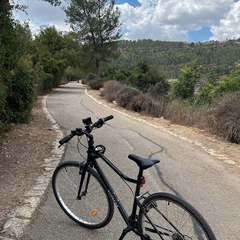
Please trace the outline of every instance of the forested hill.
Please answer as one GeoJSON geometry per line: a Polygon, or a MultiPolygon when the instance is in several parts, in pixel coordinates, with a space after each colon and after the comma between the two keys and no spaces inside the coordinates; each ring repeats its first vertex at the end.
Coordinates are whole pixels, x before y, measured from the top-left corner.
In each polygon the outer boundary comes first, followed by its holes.
{"type": "Polygon", "coordinates": [[[181,67],[189,64],[195,61],[200,65],[202,65],[207,72],[211,71],[216,73],[221,76],[229,73],[232,68],[238,63],[240,63],[240,39],[236,40],[230,40],[222,42],[214,41],[193,43],[179,42],[170,42],[147,40],[130,41],[124,40],[120,40],[120,57],[114,61],[113,65],[118,64],[126,68],[136,66],[136,64],[142,61],[146,61],[150,65],[158,68],[169,78],[175,78],[179,75],[181,67]]]}

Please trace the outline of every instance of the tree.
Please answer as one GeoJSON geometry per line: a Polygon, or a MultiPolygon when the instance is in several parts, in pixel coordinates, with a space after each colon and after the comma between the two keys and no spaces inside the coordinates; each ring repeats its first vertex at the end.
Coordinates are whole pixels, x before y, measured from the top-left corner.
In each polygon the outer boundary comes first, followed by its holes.
{"type": "Polygon", "coordinates": [[[65,57],[62,52],[64,48],[64,39],[61,32],[58,32],[55,27],[50,27],[41,30],[40,34],[36,37],[34,41],[36,49],[37,54],[36,54],[40,65],[43,71],[40,72],[40,76],[36,76],[41,80],[37,83],[39,88],[38,91],[43,92],[49,92],[54,87],[58,87],[61,81],[62,76],[64,71],[67,66],[65,57]]]}
{"type": "MultiPolygon", "coordinates": [[[[33,65],[38,61],[34,61],[34,54],[32,50],[32,40],[30,30],[27,24],[23,25],[13,18],[12,13],[14,9],[26,11],[27,6],[18,4],[19,1],[15,0],[0,0],[0,132],[4,130],[9,123],[13,122],[17,123],[22,122],[27,122],[30,115],[33,102],[35,98],[35,83],[33,77],[33,65]]],[[[60,4],[60,0],[44,0],[56,6],[60,4]]]]}
{"type": "Polygon", "coordinates": [[[180,75],[179,80],[175,83],[173,91],[173,97],[176,98],[180,98],[185,99],[189,98],[193,96],[195,90],[195,86],[199,79],[201,75],[202,70],[201,67],[197,66],[196,62],[194,62],[191,67],[188,67],[186,66],[181,69],[182,74],[180,75]]]}
{"type": "Polygon", "coordinates": [[[48,2],[53,5],[55,6],[59,6],[61,3],[61,1],[59,0],[42,0],[48,2]]]}
{"type": "Polygon", "coordinates": [[[70,6],[65,9],[67,16],[67,22],[70,23],[71,27],[76,34],[79,41],[83,44],[83,48],[86,54],[86,60],[88,60],[90,64],[94,63],[97,73],[99,72],[100,62],[107,60],[114,52],[117,46],[117,41],[120,37],[121,24],[119,22],[120,12],[115,6],[115,0],[108,1],[106,0],[71,0],[70,6]]]}
{"type": "Polygon", "coordinates": [[[146,61],[141,61],[143,62],[139,62],[136,68],[132,71],[131,75],[127,78],[126,83],[138,88],[139,90],[147,92],[145,91],[147,91],[149,87],[153,87],[154,86],[158,83],[159,83],[158,86],[159,88],[161,84],[162,89],[162,93],[166,93],[164,92],[168,89],[168,85],[165,79],[165,76],[160,73],[157,69],[150,66],[148,64],[146,61]]]}

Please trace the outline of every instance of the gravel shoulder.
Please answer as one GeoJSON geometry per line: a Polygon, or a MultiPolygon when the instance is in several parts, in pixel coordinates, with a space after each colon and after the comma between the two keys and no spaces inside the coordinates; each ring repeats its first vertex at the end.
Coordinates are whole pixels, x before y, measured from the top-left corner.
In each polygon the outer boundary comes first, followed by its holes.
{"type": "MultiPolygon", "coordinates": [[[[56,130],[44,111],[43,101],[44,97],[39,97],[34,105],[31,118],[29,124],[16,125],[8,132],[2,135],[0,139],[0,227],[0,239],[4,239],[1,235],[1,233],[13,209],[20,207],[24,204],[26,193],[36,184],[36,180],[47,171],[45,164],[46,159],[51,159],[53,156],[53,146],[57,139],[59,140],[61,135],[56,130]]],[[[240,147],[236,144],[232,144],[217,137],[195,128],[191,128],[173,124],[163,119],[158,119],[140,115],[140,114],[131,112],[121,108],[113,103],[108,102],[100,96],[99,91],[88,90],[88,94],[100,103],[115,110],[134,118],[152,125],[161,131],[166,132],[198,146],[208,153],[231,174],[234,174],[240,177],[240,147]]]]}
{"type": "MultiPolygon", "coordinates": [[[[47,118],[43,103],[44,97],[39,97],[35,103],[32,112],[31,118],[29,124],[16,125],[8,132],[1,135],[0,144],[0,221],[0,236],[6,223],[12,216],[14,209],[20,210],[22,206],[26,206],[26,196],[32,187],[36,185],[41,175],[47,171],[45,161],[52,158],[53,144],[57,137],[57,132],[55,131],[53,123],[47,118]]],[[[17,233],[13,233],[15,236],[17,233]]]]}

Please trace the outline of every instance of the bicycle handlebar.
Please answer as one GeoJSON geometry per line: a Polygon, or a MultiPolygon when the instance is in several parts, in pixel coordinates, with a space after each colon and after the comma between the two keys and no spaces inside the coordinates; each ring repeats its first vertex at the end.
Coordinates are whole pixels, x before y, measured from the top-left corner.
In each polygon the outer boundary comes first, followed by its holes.
{"type": "Polygon", "coordinates": [[[76,130],[72,130],[70,134],[66,136],[59,141],[59,148],[64,144],[70,141],[73,137],[77,135],[77,136],[81,136],[85,134],[85,135],[89,136],[90,132],[95,128],[99,128],[102,127],[105,122],[110,120],[114,118],[113,115],[111,115],[104,118],[102,118],[97,121],[91,125],[89,125],[85,126],[85,130],[80,129],[82,128],[77,128],[76,130]]]}
{"type": "Polygon", "coordinates": [[[74,136],[72,133],[68,135],[59,141],[60,147],[59,145],[59,149],[64,143],[66,143],[71,140],[74,136]]]}
{"type": "Polygon", "coordinates": [[[114,118],[113,117],[111,114],[110,116],[108,116],[104,118],[102,118],[97,121],[93,124],[92,125],[91,127],[90,125],[91,132],[94,128],[98,128],[102,127],[102,126],[105,122],[110,120],[114,118]]]}

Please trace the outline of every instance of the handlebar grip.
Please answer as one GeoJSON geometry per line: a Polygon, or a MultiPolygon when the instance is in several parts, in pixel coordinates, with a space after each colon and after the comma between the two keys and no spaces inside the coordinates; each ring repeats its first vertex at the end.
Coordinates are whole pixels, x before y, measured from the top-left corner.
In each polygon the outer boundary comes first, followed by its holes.
{"type": "Polygon", "coordinates": [[[105,122],[114,118],[113,115],[109,115],[111,116],[108,116],[104,118],[103,119],[104,123],[105,122]]]}
{"type": "Polygon", "coordinates": [[[93,130],[94,128],[98,128],[102,127],[105,122],[109,120],[113,119],[113,116],[111,115],[104,118],[101,118],[96,122],[93,124],[92,123],[91,130],[93,130]]]}
{"type": "Polygon", "coordinates": [[[65,143],[66,143],[71,140],[74,136],[72,133],[68,135],[59,141],[59,144],[62,145],[65,143]]]}

